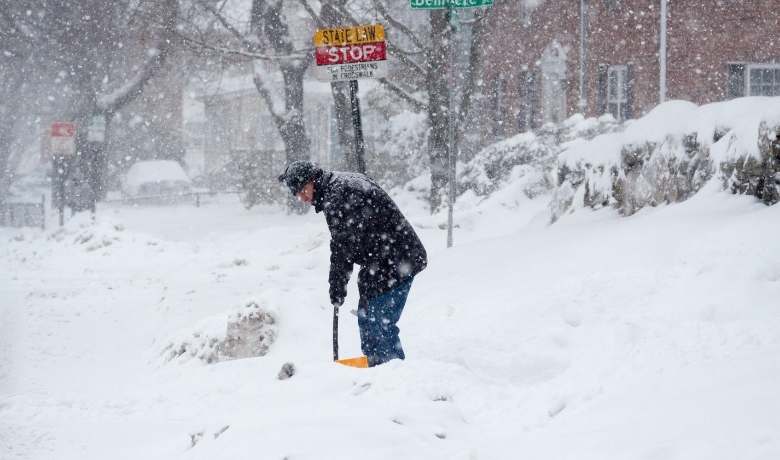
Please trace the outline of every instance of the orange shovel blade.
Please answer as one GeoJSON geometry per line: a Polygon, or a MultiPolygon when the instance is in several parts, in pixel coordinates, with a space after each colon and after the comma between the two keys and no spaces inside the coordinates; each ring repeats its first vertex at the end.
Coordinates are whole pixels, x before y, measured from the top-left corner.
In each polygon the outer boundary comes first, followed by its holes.
{"type": "Polygon", "coordinates": [[[347,366],[355,367],[360,368],[368,368],[368,361],[366,356],[359,356],[361,357],[348,358],[340,359],[335,362],[347,366]]]}

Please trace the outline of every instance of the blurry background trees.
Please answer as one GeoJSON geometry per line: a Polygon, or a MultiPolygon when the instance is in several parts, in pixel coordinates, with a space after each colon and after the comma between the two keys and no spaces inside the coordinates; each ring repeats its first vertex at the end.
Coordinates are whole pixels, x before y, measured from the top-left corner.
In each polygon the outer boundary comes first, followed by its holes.
{"type": "MultiPolygon", "coordinates": [[[[310,76],[313,58],[312,36],[315,28],[382,23],[387,31],[391,74],[377,83],[360,83],[373,88],[362,100],[364,118],[373,116],[374,128],[366,153],[369,174],[397,185],[429,170],[431,211],[439,208],[446,193],[450,119],[466,120],[478,84],[479,46],[482,36],[482,10],[461,12],[457,22],[445,11],[412,11],[407,3],[382,0],[292,0],[162,0],[158,2],[86,0],[31,0],[24,2],[0,0],[2,44],[0,95],[0,172],[0,187],[7,187],[12,166],[15,139],[19,145],[41,144],[42,130],[54,120],[75,121],[79,127],[77,145],[80,154],[73,167],[87,178],[100,199],[114,183],[106,183],[139,159],[173,159],[181,161],[185,154],[182,96],[192,80],[213,81],[225,75],[252,74],[255,88],[264,103],[255,110],[266,112],[282,141],[286,162],[312,157],[312,127],[306,123],[304,83],[310,76]],[[91,126],[93,132],[105,129],[105,141],[89,135],[91,126]],[[454,50],[454,68],[450,68],[450,49],[454,50]],[[450,95],[455,112],[450,116],[450,95]]],[[[355,169],[354,142],[347,82],[331,84],[332,115],[340,157],[331,166],[341,169],[355,169]]],[[[243,183],[248,172],[261,170],[260,150],[250,150],[240,154],[245,167],[236,170],[243,183]]],[[[455,124],[455,143],[474,150],[464,141],[468,123],[455,124]]],[[[253,196],[269,196],[260,187],[253,196]]]]}
{"type": "MultiPolygon", "coordinates": [[[[26,64],[4,72],[20,72],[23,80],[29,80],[46,87],[46,92],[36,94],[31,85],[19,95],[26,101],[24,109],[7,104],[3,115],[17,121],[27,113],[36,113],[40,120],[53,119],[73,121],[79,126],[76,142],[78,154],[71,166],[88,178],[94,192],[99,196],[104,195],[108,164],[104,142],[89,140],[87,126],[110,127],[112,120],[119,111],[140,96],[151,78],[162,66],[172,47],[172,34],[177,24],[178,0],[164,0],[160,2],[84,0],[77,2],[65,0],[30,0],[23,2],[0,0],[5,36],[11,35],[13,40],[3,40],[4,56],[25,59],[26,64]]],[[[12,88],[14,83],[9,79],[5,87],[12,88]]]]}

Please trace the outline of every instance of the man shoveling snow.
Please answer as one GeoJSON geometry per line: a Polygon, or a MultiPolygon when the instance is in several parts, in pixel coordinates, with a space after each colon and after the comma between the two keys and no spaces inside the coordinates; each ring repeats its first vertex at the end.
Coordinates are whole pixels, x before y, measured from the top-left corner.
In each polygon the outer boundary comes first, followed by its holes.
{"type": "Polygon", "coordinates": [[[363,174],[347,172],[326,171],[307,161],[294,161],[279,178],[301,202],[314,205],[316,212],[323,212],[331,234],[331,249],[329,282],[331,303],[337,308],[342,305],[347,294],[346,288],[354,263],[361,266],[358,278],[359,295],[358,320],[362,349],[371,367],[395,359],[404,359],[397,323],[403,310],[413,279],[427,264],[427,254],[415,231],[386,192],[372,180],[363,174]]]}

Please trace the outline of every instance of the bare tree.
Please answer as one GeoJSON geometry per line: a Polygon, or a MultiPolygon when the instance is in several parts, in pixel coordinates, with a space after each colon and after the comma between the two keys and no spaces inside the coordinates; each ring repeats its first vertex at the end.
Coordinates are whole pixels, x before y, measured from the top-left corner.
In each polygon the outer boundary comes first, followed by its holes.
{"type": "Polygon", "coordinates": [[[245,13],[249,20],[248,27],[243,27],[224,12],[224,2],[215,2],[208,0],[195,0],[196,6],[209,15],[214,21],[190,22],[185,30],[179,33],[180,38],[190,45],[221,56],[233,58],[235,63],[241,62],[251,65],[262,62],[279,72],[281,79],[283,103],[280,107],[274,96],[275,78],[255,70],[253,80],[258,93],[262,97],[283,142],[288,162],[300,159],[308,159],[310,155],[310,140],[305,127],[303,85],[305,73],[313,56],[311,46],[301,50],[295,46],[297,37],[290,27],[284,2],[276,0],[252,0],[250,10],[245,13]]]}
{"type": "MultiPolygon", "coordinates": [[[[388,28],[388,53],[402,69],[380,83],[391,93],[416,109],[428,113],[430,132],[428,149],[432,183],[430,199],[432,212],[440,208],[448,180],[448,162],[451,155],[457,155],[464,132],[461,124],[454,125],[454,146],[449,143],[450,120],[463,118],[469,113],[480,60],[478,51],[484,35],[484,11],[479,11],[462,26],[471,28],[472,38],[465,69],[452,69],[448,56],[455,42],[449,11],[414,12],[427,20],[412,22],[398,18],[399,7],[408,9],[408,4],[398,4],[384,0],[320,0],[317,8],[307,0],[296,0],[319,27],[359,25],[377,18],[388,28]],[[448,75],[457,73],[456,79],[463,82],[458,92],[452,85],[442,83],[448,75]],[[457,98],[452,111],[449,104],[451,96],[457,98]]],[[[202,8],[210,12],[234,40],[228,44],[203,34],[187,37],[188,43],[196,43],[208,49],[248,60],[271,61],[277,65],[283,77],[284,108],[276,107],[267,80],[261,75],[255,74],[255,85],[267,104],[285,145],[288,160],[307,158],[309,154],[309,140],[303,118],[303,79],[307,68],[313,57],[310,45],[298,50],[293,44],[295,38],[287,23],[282,0],[252,0],[250,31],[242,31],[228,20],[220,9],[219,3],[211,0],[197,0],[202,8]]],[[[339,141],[344,152],[352,152],[353,134],[349,116],[348,90],[346,83],[334,83],[332,88],[336,110],[339,141]]],[[[347,158],[346,167],[355,162],[347,158]]]]}
{"type": "Polygon", "coordinates": [[[284,14],[282,1],[253,0],[251,15],[251,30],[258,43],[263,43],[272,50],[276,56],[285,56],[277,61],[282,75],[284,88],[284,111],[277,109],[261,75],[255,72],[254,81],[258,91],[264,99],[273,118],[285,146],[288,162],[310,158],[310,139],[307,133],[304,118],[304,107],[303,86],[304,76],[312,58],[311,52],[296,54],[290,30],[284,14]]]}

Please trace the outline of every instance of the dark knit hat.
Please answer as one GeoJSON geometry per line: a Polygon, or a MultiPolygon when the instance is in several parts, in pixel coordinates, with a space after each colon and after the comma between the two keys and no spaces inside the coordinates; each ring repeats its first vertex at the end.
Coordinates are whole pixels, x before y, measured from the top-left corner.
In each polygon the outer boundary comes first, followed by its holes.
{"type": "Polygon", "coordinates": [[[293,162],[288,165],[284,173],[278,177],[279,181],[286,185],[290,190],[293,195],[299,193],[304,186],[311,180],[322,174],[322,170],[311,162],[298,160],[293,162]]]}

